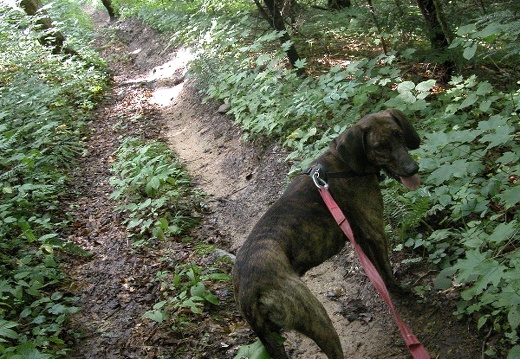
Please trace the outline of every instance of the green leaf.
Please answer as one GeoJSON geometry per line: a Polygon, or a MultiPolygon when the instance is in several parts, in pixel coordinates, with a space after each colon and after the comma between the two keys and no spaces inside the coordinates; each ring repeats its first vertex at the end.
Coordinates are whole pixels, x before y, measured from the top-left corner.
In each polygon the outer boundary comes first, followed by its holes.
{"type": "Polygon", "coordinates": [[[148,196],[153,196],[160,186],[160,180],[157,176],[153,176],[149,182],[147,184],[145,188],[145,191],[148,196]]]}
{"type": "Polygon", "coordinates": [[[16,352],[17,355],[12,357],[12,358],[17,359],[49,359],[53,357],[52,355],[48,354],[42,354],[39,350],[35,348],[34,344],[30,342],[26,342],[19,345],[18,346],[16,352]]]}
{"type": "Polygon", "coordinates": [[[517,328],[520,324],[520,307],[518,306],[514,306],[509,309],[508,316],[508,320],[511,326],[511,331],[516,331],[517,328]]]}
{"type": "Polygon", "coordinates": [[[298,59],[297,61],[296,59],[294,66],[299,69],[305,68],[307,64],[307,63],[306,59],[298,59]]]}
{"type": "Polygon", "coordinates": [[[137,227],[143,222],[143,219],[133,219],[128,223],[127,228],[130,229],[137,227]]]}
{"type": "Polygon", "coordinates": [[[415,85],[414,82],[410,81],[404,81],[400,83],[399,83],[397,87],[397,91],[400,93],[410,92],[411,90],[415,89],[415,85]]]}
{"type": "Polygon", "coordinates": [[[156,310],[163,308],[168,302],[167,300],[162,300],[164,301],[161,301],[157,303],[153,306],[153,309],[156,310]]]}
{"type": "Polygon", "coordinates": [[[467,97],[459,106],[459,110],[462,109],[463,109],[472,105],[478,100],[478,96],[476,94],[472,93],[471,94],[467,96],[467,97]]]}
{"type": "Polygon", "coordinates": [[[508,223],[500,223],[489,237],[489,241],[493,243],[497,243],[507,242],[515,233],[519,231],[518,225],[515,219],[508,223]]]}
{"type": "Polygon", "coordinates": [[[486,95],[492,92],[493,91],[493,87],[492,86],[489,82],[485,81],[479,85],[479,86],[476,92],[477,95],[482,96],[486,95]]]}
{"type": "Polygon", "coordinates": [[[147,198],[144,202],[142,202],[139,204],[137,209],[140,210],[147,209],[145,208],[149,207],[152,202],[151,198],[147,198]]]}
{"type": "Polygon", "coordinates": [[[30,225],[25,219],[26,218],[19,218],[18,220],[18,224],[23,233],[25,237],[29,242],[33,242],[37,240],[37,238],[34,233],[30,225]]]}
{"type": "Polygon", "coordinates": [[[502,154],[502,155],[497,161],[498,163],[503,164],[512,164],[516,162],[520,156],[520,154],[510,151],[511,152],[506,152],[502,154]]]}
{"type": "Polygon", "coordinates": [[[504,126],[500,126],[495,129],[495,133],[489,133],[481,137],[481,142],[489,143],[487,149],[507,144],[511,139],[511,135],[514,131],[514,128],[506,125],[504,126]]]}
{"type": "Polygon", "coordinates": [[[150,310],[152,311],[148,311],[143,314],[143,317],[146,318],[150,319],[158,323],[162,323],[167,317],[167,315],[160,310],[150,310]]]}
{"type": "Polygon", "coordinates": [[[437,80],[431,79],[429,80],[428,80],[421,82],[415,86],[415,88],[417,91],[424,92],[429,92],[435,85],[437,80]]]}
{"type": "Polygon", "coordinates": [[[204,294],[206,290],[205,286],[202,282],[198,282],[190,288],[190,292],[191,296],[194,296],[202,298],[204,297],[204,294]]]}
{"type": "Polygon", "coordinates": [[[456,34],[460,36],[463,36],[475,31],[476,27],[476,24],[472,23],[472,24],[465,25],[460,27],[457,30],[456,34]]]}
{"type": "Polygon", "coordinates": [[[208,279],[215,280],[230,280],[230,276],[228,274],[222,273],[212,273],[208,275],[208,279]]]}
{"type": "Polygon", "coordinates": [[[501,32],[501,25],[497,23],[492,23],[488,25],[483,29],[474,33],[471,37],[474,38],[480,38],[487,39],[491,37],[493,37],[497,35],[497,33],[501,32]]]}
{"type": "Polygon", "coordinates": [[[261,66],[263,65],[271,59],[271,55],[269,54],[262,54],[257,58],[255,63],[256,63],[257,66],[261,66]]]}
{"type": "Polygon", "coordinates": [[[427,181],[432,183],[438,185],[450,180],[454,177],[459,178],[463,177],[467,172],[468,168],[470,164],[465,159],[457,160],[450,164],[445,164],[439,167],[431,173],[427,180],[427,181]]]}
{"type": "Polygon", "coordinates": [[[417,98],[409,91],[403,91],[405,92],[401,92],[396,98],[402,100],[402,102],[408,104],[412,104],[416,102],[417,100],[417,98]]]}
{"type": "Polygon", "coordinates": [[[0,320],[0,337],[5,337],[13,339],[18,339],[19,336],[17,332],[11,329],[19,325],[18,323],[5,320],[0,320]]]}
{"type": "Polygon", "coordinates": [[[466,258],[460,259],[453,267],[459,272],[456,278],[457,282],[462,283],[471,282],[477,279],[481,271],[482,270],[477,271],[476,268],[481,269],[481,264],[487,259],[487,255],[481,252],[477,249],[474,249],[466,251],[466,258]]]}
{"type": "Polygon", "coordinates": [[[507,125],[508,119],[509,118],[498,115],[494,115],[489,118],[489,120],[485,121],[479,121],[478,124],[478,128],[483,131],[493,131],[498,127],[507,125]]]}
{"type": "Polygon", "coordinates": [[[520,202],[520,187],[518,186],[514,186],[516,187],[511,187],[505,190],[500,194],[497,196],[505,203],[506,209],[508,209],[514,206],[518,203],[520,202]]]}
{"type": "Polygon", "coordinates": [[[454,142],[467,143],[471,143],[474,139],[478,137],[480,133],[480,131],[472,130],[456,130],[458,131],[453,131],[449,133],[448,134],[448,142],[450,143],[454,142]]]}
{"type": "Polygon", "coordinates": [[[434,285],[435,289],[440,290],[444,290],[450,288],[452,284],[452,277],[456,270],[456,269],[452,267],[448,267],[448,268],[443,269],[437,276],[434,281],[434,285]]]}
{"type": "Polygon", "coordinates": [[[504,277],[504,272],[506,271],[506,267],[493,260],[488,259],[479,264],[479,265],[476,269],[480,274],[480,276],[474,284],[473,286],[477,294],[484,292],[491,284],[496,288],[504,277]]]}
{"type": "Polygon", "coordinates": [[[520,345],[514,345],[509,351],[506,359],[515,359],[520,358],[520,345]]]}
{"type": "Polygon", "coordinates": [[[463,52],[463,57],[467,60],[469,60],[473,58],[475,54],[477,49],[477,45],[476,43],[472,43],[470,46],[465,48],[463,52]]]}
{"type": "Polygon", "coordinates": [[[269,359],[271,358],[269,354],[264,346],[260,340],[258,340],[252,344],[246,345],[241,347],[234,358],[235,359],[241,359],[245,358],[252,359],[269,359]]]}
{"type": "Polygon", "coordinates": [[[204,298],[206,301],[214,305],[218,305],[219,303],[219,301],[217,297],[212,293],[208,291],[209,292],[205,293],[204,298]]]}
{"type": "Polygon", "coordinates": [[[485,326],[485,324],[489,318],[489,316],[488,315],[484,315],[480,317],[477,324],[477,329],[481,329],[484,324],[485,326]]]}

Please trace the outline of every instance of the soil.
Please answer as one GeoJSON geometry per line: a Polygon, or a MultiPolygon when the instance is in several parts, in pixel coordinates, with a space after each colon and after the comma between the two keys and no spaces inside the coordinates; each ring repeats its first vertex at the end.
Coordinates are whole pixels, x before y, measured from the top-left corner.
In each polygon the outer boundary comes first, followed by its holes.
{"type": "MultiPolygon", "coordinates": [[[[232,257],[259,217],[281,194],[286,184],[289,165],[285,160],[286,154],[278,144],[264,141],[244,142],[241,130],[233,124],[233,119],[218,112],[219,103],[203,104],[202,95],[184,74],[191,55],[188,48],[170,48],[168,36],[156,32],[134,19],[111,22],[103,12],[89,9],[98,34],[97,45],[102,56],[108,61],[114,83],[96,112],[85,144],[89,151],[74,175],[73,187],[77,195],[67,206],[74,224],[67,234],[69,240],[92,253],[90,257],[70,257],[66,269],[71,278],[70,290],[78,297],[82,311],[69,322],[71,332],[76,333],[70,358],[233,358],[240,346],[255,341],[255,336],[237,312],[229,282],[212,286],[220,301],[219,305],[206,308],[203,314],[190,316],[181,330],[143,318],[143,314],[161,299],[157,272],[171,269],[178,263],[191,261],[210,266],[222,255],[232,257]],[[111,156],[124,138],[130,136],[167,142],[187,167],[197,187],[206,192],[207,209],[200,226],[190,235],[203,243],[216,245],[219,251],[203,254],[196,250],[193,243],[176,239],[139,247],[133,246],[109,196],[112,190],[109,184],[111,156]]],[[[342,252],[306,274],[304,280],[315,295],[325,306],[341,338],[346,358],[360,359],[405,358],[410,357],[391,315],[362,272],[349,245],[342,252]]],[[[481,357],[483,339],[471,331],[472,324],[459,321],[452,315],[454,304],[445,293],[396,299],[397,310],[434,358],[473,359],[481,357]]],[[[293,332],[287,333],[286,347],[292,359],[324,358],[315,343],[293,332]]],[[[400,277],[411,283],[422,283],[429,274],[423,267],[395,266],[400,277]]],[[[231,264],[224,268],[230,272],[231,264]]]]}

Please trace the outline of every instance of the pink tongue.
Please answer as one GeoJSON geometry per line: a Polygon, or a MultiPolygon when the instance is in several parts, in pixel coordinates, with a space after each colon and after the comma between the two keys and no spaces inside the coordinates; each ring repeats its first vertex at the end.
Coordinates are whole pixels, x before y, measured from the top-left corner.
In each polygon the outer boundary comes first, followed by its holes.
{"type": "Polygon", "coordinates": [[[412,191],[418,189],[420,185],[421,182],[419,176],[416,174],[410,177],[400,177],[401,181],[406,188],[412,191]]]}

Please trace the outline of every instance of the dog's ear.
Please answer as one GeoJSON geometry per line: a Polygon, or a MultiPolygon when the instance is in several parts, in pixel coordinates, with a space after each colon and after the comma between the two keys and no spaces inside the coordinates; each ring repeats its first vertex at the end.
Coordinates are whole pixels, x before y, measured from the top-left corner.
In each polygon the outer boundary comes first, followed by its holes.
{"type": "Polygon", "coordinates": [[[360,125],[355,125],[344,132],[331,142],[330,147],[331,152],[348,164],[355,172],[362,173],[366,169],[368,161],[366,154],[364,143],[364,132],[360,125]]]}
{"type": "Polygon", "coordinates": [[[397,124],[402,128],[404,136],[406,146],[410,149],[415,149],[419,148],[421,140],[418,134],[410,123],[408,119],[404,113],[398,110],[394,109],[390,109],[386,111],[392,116],[392,117],[397,124]]]}

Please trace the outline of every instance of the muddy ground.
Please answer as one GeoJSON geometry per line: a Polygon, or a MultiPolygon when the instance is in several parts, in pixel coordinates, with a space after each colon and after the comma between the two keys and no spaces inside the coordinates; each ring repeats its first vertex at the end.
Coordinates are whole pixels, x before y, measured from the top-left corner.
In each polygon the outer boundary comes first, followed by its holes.
{"type": "MultiPolygon", "coordinates": [[[[284,161],[286,155],[279,145],[265,141],[243,142],[241,130],[233,125],[233,119],[217,112],[219,103],[202,104],[202,96],[185,76],[190,49],[169,47],[169,36],[157,33],[135,20],[124,20],[111,23],[103,12],[91,10],[98,34],[97,47],[109,64],[114,84],[97,111],[86,142],[89,152],[75,174],[73,184],[77,198],[67,205],[74,220],[74,226],[67,234],[69,239],[93,254],[90,258],[73,257],[68,260],[67,270],[72,279],[70,288],[78,297],[83,310],[71,320],[70,329],[76,333],[71,358],[233,358],[240,346],[256,339],[236,310],[229,283],[221,283],[212,288],[220,300],[220,305],[208,307],[203,314],[190,316],[182,330],[175,330],[141,316],[161,299],[156,275],[158,271],[171,270],[176,264],[191,261],[210,266],[218,259],[215,253],[200,254],[190,242],[174,240],[137,248],[131,242],[112,201],[108,197],[112,190],[109,185],[111,155],[125,137],[134,136],[167,142],[188,168],[196,186],[205,192],[208,210],[192,237],[232,254],[237,250],[256,221],[281,193],[286,183],[289,164],[284,161]]],[[[308,273],[304,280],[316,296],[325,306],[341,338],[346,358],[359,359],[410,358],[409,354],[389,312],[362,272],[348,245],[340,254],[308,273]]],[[[473,359],[482,357],[482,339],[471,331],[472,324],[458,321],[452,315],[454,303],[443,294],[396,300],[397,309],[434,358],[453,359],[473,359]]],[[[313,342],[294,333],[288,333],[287,348],[292,358],[306,359],[325,358],[313,342]]],[[[399,276],[414,284],[427,277],[425,269],[395,265],[399,276]]]]}

